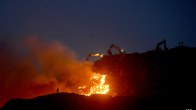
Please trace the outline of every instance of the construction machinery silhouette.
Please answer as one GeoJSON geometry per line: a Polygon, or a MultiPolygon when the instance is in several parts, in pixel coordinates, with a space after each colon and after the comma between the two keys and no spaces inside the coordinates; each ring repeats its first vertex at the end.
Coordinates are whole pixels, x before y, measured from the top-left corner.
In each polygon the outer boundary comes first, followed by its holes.
{"type": "Polygon", "coordinates": [[[98,57],[103,58],[101,57],[113,55],[112,50],[113,48],[117,50],[118,52],[118,54],[125,54],[125,51],[121,48],[118,46],[114,44],[111,44],[108,50],[107,51],[108,55],[105,55],[101,53],[92,53],[88,54],[88,55],[86,59],[88,61],[89,61],[90,57],[98,57]]]}
{"type": "Polygon", "coordinates": [[[164,51],[168,50],[167,46],[166,45],[166,40],[164,40],[160,42],[156,45],[156,51],[160,51],[164,50],[164,51]],[[159,46],[163,45],[163,49],[159,46]]]}
{"type": "Polygon", "coordinates": [[[113,47],[115,49],[118,50],[119,54],[125,54],[125,51],[121,48],[118,46],[114,44],[111,44],[107,52],[109,55],[113,55],[112,50],[113,47]]]}
{"type": "Polygon", "coordinates": [[[90,57],[95,56],[93,57],[98,57],[102,58],[104,55],[105,54],[95,53],[92,53],[88,54],[88,55],[86,59],[88,61],[90,57]]]}

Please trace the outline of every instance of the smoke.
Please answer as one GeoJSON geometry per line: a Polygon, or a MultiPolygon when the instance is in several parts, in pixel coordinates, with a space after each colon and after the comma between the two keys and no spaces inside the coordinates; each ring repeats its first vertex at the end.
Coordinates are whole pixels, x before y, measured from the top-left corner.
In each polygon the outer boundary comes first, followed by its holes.
{"type": "Polygon", "coordinates": [[[92,64],[88,62],[80,61],[76,59],[76,54],[66,46],[61,43],[57,41],[51,41],[41,40],[31,36],[26,39],[21,45],[22,46],[13,47],[7,44],[5,45],[0,45],[0,105],[1,107],[4,103],[13,98],[29,98],[34,97],[40,95],[48,94],[56,92],[56,89],[59,88],[61,92],[67,92],[78,93],[78,88],[79,86],[87,84],[92,74],[91,69],[92,64]]]}

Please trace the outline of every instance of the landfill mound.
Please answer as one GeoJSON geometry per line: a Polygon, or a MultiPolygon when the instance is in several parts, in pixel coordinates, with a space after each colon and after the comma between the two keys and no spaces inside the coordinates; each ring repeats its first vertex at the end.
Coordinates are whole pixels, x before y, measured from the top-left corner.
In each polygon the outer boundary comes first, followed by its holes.
{"type": "Polygon", "coordinates": [[[183,46],[179,46],[171,49],[160,50],[156,49],[157,50],[148,51],[144,53],[127,53],[119,54],[105,55],[100,59],[94,63],[93,67],[93,71],[106,74],[109,78],[107,83],[111,84],[110,85],[110,93],[107,95],[96,95],[86,96],[68,93],[58,93],[41,96],[31,99],[15,99],[11,100],[5,104],[1,110],[37,110],[41,109],[50,110],[58,110],[67,109],[71,110],[80,109],[88,109],[117,110],[121,109],[144,110],[153,110],[176,109],[191,109],[193,105],[193,97],[195,93],[194,87],[195,81],[194,75],[196,72],[196,68],[195,64],[196,60],[196,48],[194,48],[183,46]]]}
{"type": "Polygon", "coordinates": [[[181,109],[183,110],[188,107],[183,103],[185,102],[172,102],[171,100],[164,98],[166,99],[153,99],[149,100],[124,96],[110,97],[112,96],[104,95],[96,95],[86,96],[70,93],[54,93],[56,94],[51,94],[43,96],[36,97],[31,99],[13,99],[6,103],[0,110],[82,110],[86,109],[93,110],[148,110],[146,109],[155,110],[176,109],[181,109]]]}
{"type": "Polygon", "coordinates": [[[185,46],[179,46],[174,48],[166,50],[156,50],[148,51],[144,53],[118,54],[107,55],[95,62],[93,67],[93,71],[106,74],[111,78],[110,85],[112,86],[110,91],[115,91],[117,95],[124,96],[147,97],[151,98],[152,97],[179,97],[187,99],[191,98],[193,95],[195,90],[194,89],[195,79],[194,75],[196,72],[195,66],[196,60],[196,48],[193,48],[185,46]]]}

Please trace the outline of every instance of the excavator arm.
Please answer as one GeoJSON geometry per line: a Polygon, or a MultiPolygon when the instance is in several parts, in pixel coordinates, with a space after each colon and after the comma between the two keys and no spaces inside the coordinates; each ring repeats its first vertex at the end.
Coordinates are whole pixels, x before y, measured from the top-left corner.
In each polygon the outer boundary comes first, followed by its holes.
{"type": "Polygon", "coordinates": [[[164,40],[160,42],[156,45],[156,51],[158,51],[165,49],[164,50],[164,51],[168,50],[167,46],[166,45],[166,40],[164,40]],[[163,45],[163,49],[161,47],[161,45],[163,45]]]}
{"type": "MultiPolygon", "coordinates": [[[[117,50],[119,54],[125,54],[125,51],[123,49],[116,45],[112,44],[111,44],[107,52],[109,54],[107,55],[112,55],[113,54],[112,51],[113,48],[117,50]]],[[[102,58],[102,57],[106,56],[106,55],[99,53],[92,53],[88,54],[88,55],[86,59],[86,61],[88,61],[90,57],[98,57],[102,58]]]]}
{"type": "Polygon", "coordinates": [[[119,54],[124,54],[125,52],[123,49],[118,46],[114,44],[111,44],[110,47],[107,52],[110,56],[111,55],[114,54],[112,52],[112,48],[116,49],[117,51],[118,49],[119,54]]]}

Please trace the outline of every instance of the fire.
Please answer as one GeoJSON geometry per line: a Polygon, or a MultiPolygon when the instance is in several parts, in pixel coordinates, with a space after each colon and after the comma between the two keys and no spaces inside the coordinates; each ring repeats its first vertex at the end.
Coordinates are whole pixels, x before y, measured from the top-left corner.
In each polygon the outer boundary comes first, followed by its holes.
{"type": "Polygon", "coordinates": [[[109,91],[109,85],[107,84],[105,84],[106,75],[97,74],[93,74],[93,75],[90,80],[90,83],[92,83],[88,86],[85,85],[83,86],[78,87],[80,94],[84,95],[89,96],[93,94],[107,94],[109,91]]]}

